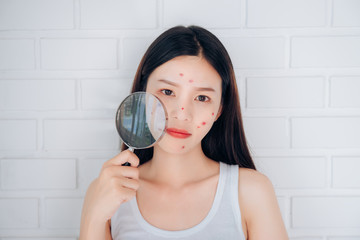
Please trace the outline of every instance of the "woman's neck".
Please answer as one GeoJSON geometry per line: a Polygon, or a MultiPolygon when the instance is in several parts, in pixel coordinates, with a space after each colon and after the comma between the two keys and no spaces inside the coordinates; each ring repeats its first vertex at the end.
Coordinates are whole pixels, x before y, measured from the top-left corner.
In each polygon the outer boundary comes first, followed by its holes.
{"type": "Polygon", "coordinates": [[[200,144],[190,151],[182,154],[178,154],[170,153],[158,147],[154,147],[154,152],[152,160],[141,166],[140,171],[141,178],[156,183],[170,186],[175,188],[179,188],[187,184],[199,181],[213,174],[218,172],[218,164],[204,155],[200,144]]]}

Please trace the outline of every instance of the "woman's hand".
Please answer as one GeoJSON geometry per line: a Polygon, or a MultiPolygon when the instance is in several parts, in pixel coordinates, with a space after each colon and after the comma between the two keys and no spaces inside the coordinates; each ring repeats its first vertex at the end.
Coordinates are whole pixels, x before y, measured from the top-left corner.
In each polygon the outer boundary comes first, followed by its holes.
{"type": "MultiPolygon", "coordinates": [[[[103,232],[108,220],[112,217],[121,204],[132,199],[136,194],[136,192],[139,187],[139,171],[137,167],[139,164],[139,159],[135,154],[128,150],[127,150],[120,153],[120,154],[104,163],[98,178],[93,181],[89,187],[86,194],[83,206],[80,232],[87,236],[89,231],[96,233],[103,232]],[[121,166],[128,161],[132,166],[121,166]]],[[[105,236],[101,234],[98,236],[105,236]]]]}

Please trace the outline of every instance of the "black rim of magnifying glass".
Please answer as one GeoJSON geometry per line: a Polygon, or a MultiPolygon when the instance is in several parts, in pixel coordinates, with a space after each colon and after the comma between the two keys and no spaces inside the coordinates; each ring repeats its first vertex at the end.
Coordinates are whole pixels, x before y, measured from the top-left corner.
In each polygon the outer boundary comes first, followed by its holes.
{"type": "Polygon", "coordinates": [[[137,149],[142,149],[152,147],[156,142],[160,141],[165,134],[167,127],[168,119],[168,115],[165,107],[162,101],[156,96],[150,93],[142,91],[140,91],[132,93],[125,98],[120,104],[116,112],[115,122],[116,128],[120,137],[122,141],[128,148],[137,149]],[[159,138],[152,144],[146,147],[142,147],[138,148],[137,147],[129,146],[129,144],[125,142],[121,135],[118,122],[119,123],[120,122],[119,117],[120,119],[120,110],[122,106],[126,100],[134,95],[138,95],[139,94],[149,94],[159,101],[164,110],[165,118],[165,125],[164,130],[159,138]]]}

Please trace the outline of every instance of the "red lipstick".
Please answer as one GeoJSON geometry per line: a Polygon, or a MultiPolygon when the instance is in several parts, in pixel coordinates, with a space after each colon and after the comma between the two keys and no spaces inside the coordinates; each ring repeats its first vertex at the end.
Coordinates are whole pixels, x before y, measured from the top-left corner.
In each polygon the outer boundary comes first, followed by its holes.
{"type": "Polygon", "coordinates": [[[188,133],[186,130],[173,128],[167,128],[166,132],[170,135],[176,138],[186,138],[191,136],[193,134],[188,133]]]}

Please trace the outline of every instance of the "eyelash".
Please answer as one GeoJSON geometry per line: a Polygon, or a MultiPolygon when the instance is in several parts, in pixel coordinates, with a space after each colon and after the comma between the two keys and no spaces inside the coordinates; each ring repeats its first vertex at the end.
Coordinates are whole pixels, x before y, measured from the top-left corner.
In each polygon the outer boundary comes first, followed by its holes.
{"type": "Polygon", "coordinates": [[[163,89],[161,90],[160,90],[164,95],[169,96],[174,92],[168,89],[163,89]],[[172,93],[170,94],[166,94],[167,91],[170,91],[172,93]]]}
{"type": "MultiPolygon", "coordinates": [[[[208,96],[202,95],[200,95],[196,97],[196,99],[201,102],[209,102],[211,100],[208,96]],[[203,97],[207,100],[203,101],[200,101],[199,98],[199,97],[203,97]]],[[[167,89],[164,89],[160,90],[161,93],[167,96],[171,96],[174,95],[172,90],[167,89]],[[168,92],[169,94],[167,94],[168,92]],[[170,93],[169,92],[170,90],[170,93]]]]}
{"type": "Polygon", "coordinates": [[[210,100],[210,98],[204,95],[200,95],[195,98],[199,99],[199,97],[203,97],[207,100],[203,101],[198,100],[201,102],[209,102],[210,100]]]}

